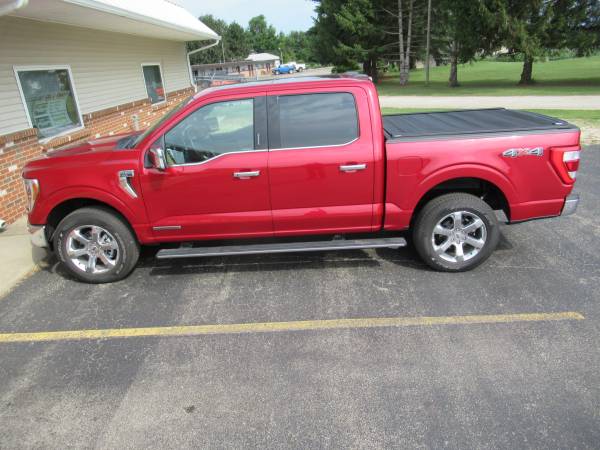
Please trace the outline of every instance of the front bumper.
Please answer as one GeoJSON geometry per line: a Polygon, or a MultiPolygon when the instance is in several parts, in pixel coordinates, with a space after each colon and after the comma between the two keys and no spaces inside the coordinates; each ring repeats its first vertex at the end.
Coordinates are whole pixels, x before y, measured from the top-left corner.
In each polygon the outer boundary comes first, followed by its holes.
{"type": "Polygon", "coordinates": [[[28,230],[30,234],[30,239],[32,244],[37,247],[43,248],[47,248],[49,245],[46,237],[45,226],[40,226],[32,225],[28,223],[28,230]]]}
{"type": "Polygon", "coordinates": [[[561,214],[561,216],[566,216],[571,215],[575,213],[580,199],[579,194],[570,194],[565,200],[565,201],[561,214]]]}

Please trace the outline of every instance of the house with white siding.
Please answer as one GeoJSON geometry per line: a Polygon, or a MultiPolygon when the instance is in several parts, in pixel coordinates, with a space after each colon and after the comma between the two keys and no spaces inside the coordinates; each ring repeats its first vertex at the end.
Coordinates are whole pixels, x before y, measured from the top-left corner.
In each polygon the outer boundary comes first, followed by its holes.
{"type": "Polygon", "coordinates": [[[176,103],[192,92],[194,88],[185,41],[206,40],[206,47],[218,44],[220,37],[181,6],[166,0],[0,0],[0,219],[11,221],[23,214],[25,203],[20,180],[21,167],[29,160],[68,143],[110,135],[148,126],[163,115],[176,103]]]}

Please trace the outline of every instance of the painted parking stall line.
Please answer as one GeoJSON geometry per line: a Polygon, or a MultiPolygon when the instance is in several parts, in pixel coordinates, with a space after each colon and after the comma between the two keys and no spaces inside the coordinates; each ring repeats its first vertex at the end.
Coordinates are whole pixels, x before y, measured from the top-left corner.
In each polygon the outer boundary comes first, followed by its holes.
{"type": "Polygon", "coordinates": [[[554,313],[536,313],[514,314],[414,317],[363,318],[274,322],[228,324],[196,325],[111,329],[98,329],[17,333],[0,333],[0,344],[7,343],[113,339],[124,338],[193,336],[223,334],[265,333],[276,332],[342,329],[358,329],[392,327],[416,327],[458,325],[493,324],[500,324],[524,322],[569,321],[576,321],[586,319],[580,312],[558,312],[554,313]]]}

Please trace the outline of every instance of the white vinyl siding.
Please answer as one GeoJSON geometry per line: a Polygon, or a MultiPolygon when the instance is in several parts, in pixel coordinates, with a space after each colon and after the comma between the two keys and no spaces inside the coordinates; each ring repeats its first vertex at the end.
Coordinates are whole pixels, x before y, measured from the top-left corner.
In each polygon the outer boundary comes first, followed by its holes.
{"type": "Polygon", "coordinates": [[[89,113],[148,97],[140,64],[150,61],[160,63],[165,93],[190,87],[190,83],[184,42],[158,40],[130,35],[106,32],[12,17],[0,17],[0,135],[23,130],[30,127],[18,87],[13,66],[69,65],[71,69],[73,84],[77,92],[81,114],[89,113]]]}

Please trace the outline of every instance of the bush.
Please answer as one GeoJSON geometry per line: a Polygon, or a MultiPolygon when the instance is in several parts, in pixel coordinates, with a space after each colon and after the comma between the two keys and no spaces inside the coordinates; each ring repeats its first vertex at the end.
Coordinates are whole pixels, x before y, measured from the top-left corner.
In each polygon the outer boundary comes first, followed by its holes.
{"type": "MultiPolygon", "coordinates": [[[[535,62],[541,62],[555,60],[571,59],[579,56],[575,50],[569,49],[546,49],[543,54],[536,56],[535,62]]],[[[490,58],[490,60],[500,62],[524,62],[524,53],[501,53],[503,54],[498,54],[490,58]]]]}
{"type": "Polygon", "coordinates": [[[361,70],[357,63],[354,62],[350,62],[345,64],[335,65],[332,70],[332,73],[342,73],[361,70]]]}
{"type": "Polygon", "coordinates": [[[523,62],[524,60],[524,54],[520,53],[501,53],[503,54],[498,54],[490,58],[492,60],[498,62],[523,62]]]}

